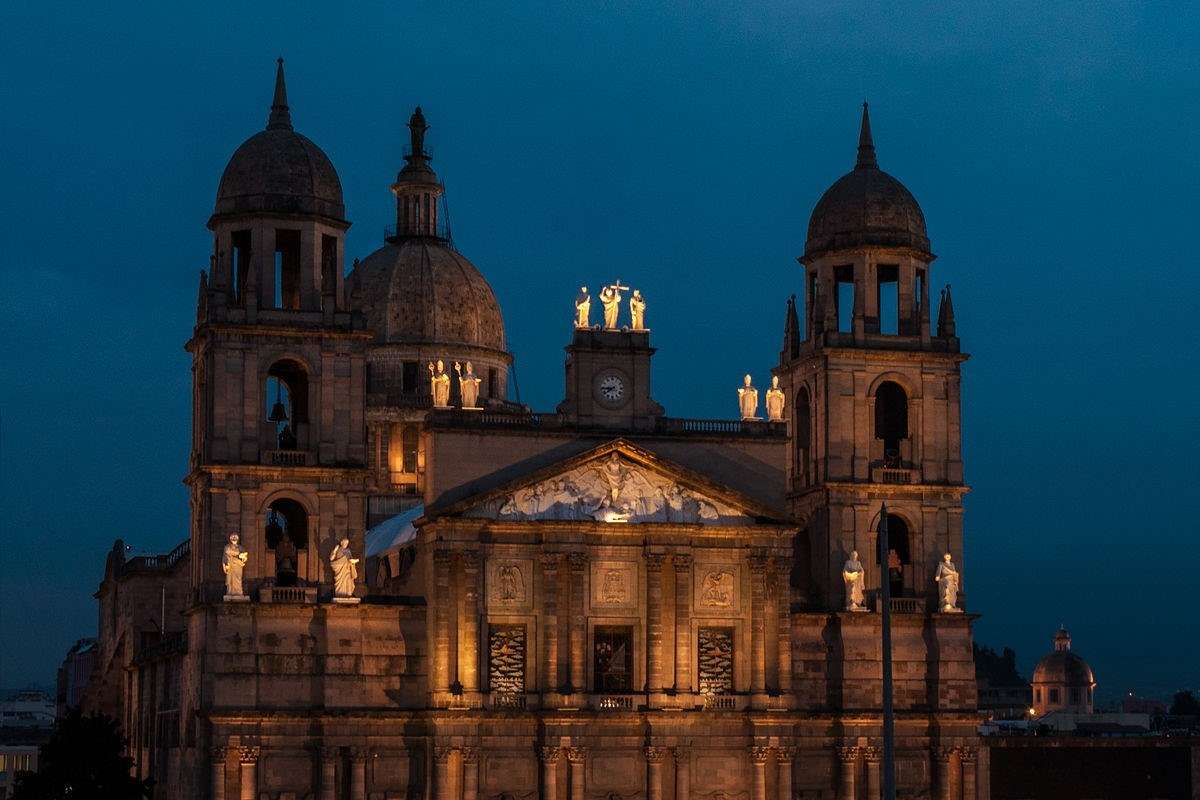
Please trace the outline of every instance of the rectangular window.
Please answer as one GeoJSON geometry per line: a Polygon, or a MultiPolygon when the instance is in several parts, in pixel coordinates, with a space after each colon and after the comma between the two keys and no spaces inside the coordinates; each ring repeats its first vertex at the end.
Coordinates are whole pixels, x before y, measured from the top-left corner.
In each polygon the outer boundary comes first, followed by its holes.
{"type": "Polygon", "coordinates": [[[407,473],[416,473],[418,465],[418,444],[419,438],[418,425],[409,423],[404,425],[402,437],[403,465],[403,471],[407,473]]]}
{"type": "Polygon", "coordinates": [[[596,626],[594,633],[594,654],[593,665],[594,691],[602,693],[627,693],[631,691],[632,683],[632,628],[624,626],[596,626]]]}
{"type": "Polygon", "coordinates": [[[403,393],[410,394],[415,394],[419,392],[419,364],[415,361],[405,361],[402,365],[402,374],[401,389],[403,393]]]}
{"type": "Polygon", "coordinates": [[[698,629],[698,682],[700,694],[707,695],[726,694],[733,692],[733,631],[729,628],[706,628],[698,629]]]}
{"type": "Polygon", "coordinates": [[[879,333],[893,335],[899,334],[899,268],[894,265],[877,265],[877,296],[879,327],[879,333]]]}
{"type": "Polygon", "coordinates": [[[234,304],[239,304],[243,301],[246,281],[248,273],[251,268],[251,232],[247,230],[233,232],[231,236],[231,286],[232,300],[234,304]]]}
{"type": "Polygon", "coordinates": [[[853,332],[854,299],[855,285],[852,265],[846,265],[835,268],[834,272],[836,291],[834,299],[836,306],[839,332],[853,332]]]}
{"type": "Polygon", "coordinates": [[[522,625],[491,625],[489,629],[488,668],[488,683],[490,692],[518,694],[525,692],[526,636],[526,628],[522,625]]]}
{"type": "Polygon", "coordinates": [[[1058,689],[1054,688],[1049,690],[1049,703],[1060,703],[1060,694],[1058,689]]]}
{"type": "Polygon", "coordinates": [[[328,235],[321,235],[321,289],[322,295],[336,294],[337,288],[337,268],[338,258],[336,237],[328,235]]]}
{"type": "Polygon", "coordinates": [[[494,368],[489,368],[487,386],[487,398],[496,398],[498,391],[498,371],[494,368]]]}
{"type": "Polygon", "coordinates": [[[925,303],[926,283],[926,274],[924,269],[919,269],[915,271],[914,294],[914,318],[917,322],[919,334],[919,321],[922,319],[923,307],[925,303]]]}
{"type": "Polygon", "coordinates": [[[279,309],[300,310],[300,230],[277,229],[275,233],[275,270],[274,307],[279,309]]]}

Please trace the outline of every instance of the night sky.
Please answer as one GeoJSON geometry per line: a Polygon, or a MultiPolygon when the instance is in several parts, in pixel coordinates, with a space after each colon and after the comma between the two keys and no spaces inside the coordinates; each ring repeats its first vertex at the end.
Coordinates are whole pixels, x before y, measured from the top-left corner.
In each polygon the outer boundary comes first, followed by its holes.
{"type": "Polygon", "coordinates": [[[504,312],[522,401],[547,411],[562,397],[562,363],[576,287],[621,279],[646,294],[655,355],[654,394],[672,416],[733,417],[742,373],[766,384],[780,347],[786,296],[802,290],[800,254],[810,212],[823,190],[853,165],[861,100],[869,99],[880,166],[907,184],[924,208],[935,253],[932,284],[953,283],[959,334],[966,352],[963,404],[967,497],[964,587],[980,643],[1014,647],[1028,671],[1063,622],[1096,672],[1102,697],[1129,690],[1158,695],[1200,683],[1192,585],[1199,570],[1200,459],[1197,210],[1200,206],[1200,16],[1192,4],[1083,3],[917,4],[687,3],[654,10],[516,3],[433,9],[390,2],[376,4],[209,4],[190,14],[166,4],[6,4],[0,20],[0,196],[5,231],[0,270],[0,554],[0,688],[53,683],[53,670],[76,638],[95,634],[94,593],[112,540],[121,536],[138,552],[166,552],[186,537],[190,372],[184,346],[194,321],[197,280],[212,247],[205,225],[224,164],[240,142],[265,126],[276,56],[285,56],[292,120],[330,156],[341,176],[350,220],[348,254],[363,257],[378,246],[395,210],[388,187],[401,164],[407,116],[421,103],[432,127],[427,139],[447,194],[455,242],[492,283],[504,312]]]}

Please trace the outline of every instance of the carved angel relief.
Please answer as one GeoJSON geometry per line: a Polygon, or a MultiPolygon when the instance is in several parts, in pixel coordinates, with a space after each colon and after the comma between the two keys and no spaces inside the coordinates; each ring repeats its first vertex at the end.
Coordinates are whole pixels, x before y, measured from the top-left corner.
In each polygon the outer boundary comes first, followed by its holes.
{"type": "Polygon", "coordinates": [[[602,460],[586,464],[556,477],[516,491],[473,512],[471,516],[494,516],[503,519],[519,519],[592,520],[606,522],[672,522],[717,524],[742,523],[749,520],[741,510],[699,494],[680,485],[667,477],[631,464],[615,453],[602,460]]]}
{"type": "Polygon", "coordinates": [[[725,570],[717,570],[709,572],[705,575],[701,589],[701,606],[715,608],[727,608],[732,606],[734,601],[734,576],[732,572],[725,570]]]}

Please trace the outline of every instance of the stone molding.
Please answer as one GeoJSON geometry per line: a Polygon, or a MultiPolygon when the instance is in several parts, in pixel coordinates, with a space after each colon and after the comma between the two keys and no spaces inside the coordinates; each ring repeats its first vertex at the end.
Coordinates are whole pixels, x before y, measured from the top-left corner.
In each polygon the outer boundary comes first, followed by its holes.
{"type": "Polygon", "coordinates": [[[772,748],[765,746],[753,745],[748,748],[752,763],[757,766],[765,765],[770,758],[772,753],[772,748]]]}
{"type": "Polygon", "coordinates": [[[682,553],[677,553],[672,556],[672,563],[676,572],[687,572],[692,566],[694,560],[692,554],[682,553]]]}
{"type": "Polygon", "coordinates": [[[260,758],[261,748],[256,745],[252,746],[244,745],[239,747],[239,763],[244,764],[256,764],[260,758]]]}
{"type": "Polygon", "coordinates": [[[859,754],[859,747],[856,745],[843,745],[837,747],[837,753],[839,760],[842,764],[847,765],[855,763],[859,754]]]}
{"type": "Polygon", "coordinates": [[[553,764],[557,762],[561,754],[562,748],[555,746],[541,746],[538,752],[539,758],[543,764],[553,764]]]}
{"type": "Polygon", "coordinates": [[[668,753],[668,748],[661,746],[652,745],[644,747],[644,755],[648,764],[660,764],[664,762],[668,753]]]}
{"type": "Polygon", "coordinates": [[[572,746],[565,749],[566,755],[570,763],[575,764],[580,764],[585,762],[588,752],[587,748],[582,746],[572,746]]]}

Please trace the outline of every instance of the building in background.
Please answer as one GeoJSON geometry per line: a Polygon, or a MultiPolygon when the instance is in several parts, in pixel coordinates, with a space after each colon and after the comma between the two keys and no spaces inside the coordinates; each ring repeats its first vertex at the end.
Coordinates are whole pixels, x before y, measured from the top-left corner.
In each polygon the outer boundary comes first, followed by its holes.
{"type": "Polygon", "coordinates": [[[1042,658],[1034,669],[1032,681],[1034,717],[1039,718],[1053,712],[1060,712],[1071,715],[1084,715],[1093,713],[1094,690],[1096,683],[1091,669],[1085,660],[1071,649],[1071,636],[1065,628],[1060,628],[1053,638],[1053,651],[1042,658]]]}
{"type": "Polygon", "coordinates": [[[11,794],[17,772],[36,771],[38,762],[38,749],[50,737],[55,719],[55,700],[46,692],[35,689],[27,689],[14,693],[0,701],[0,800],[5,800],[11,794]]]}
{"type": "Polygon", "coordinates": [[[69,711],[79,707],[96,663],[97,647],[97,640],[93,638],[85,638],[77,641],[68,652],[58,670],[56,684],[56,715],[61,718],[69,711]]]}

